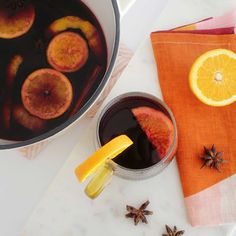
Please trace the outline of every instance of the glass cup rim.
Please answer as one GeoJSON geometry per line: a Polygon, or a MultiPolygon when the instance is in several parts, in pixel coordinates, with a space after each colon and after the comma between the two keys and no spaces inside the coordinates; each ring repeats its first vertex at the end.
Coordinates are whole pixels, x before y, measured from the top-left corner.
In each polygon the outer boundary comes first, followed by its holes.
{"type": "Polygon", "coordinates": [[[174,138],[170,148],[165,156],[165,157],[155,164],[149,167],[140,169],[133,169],[125,167],[116,163],[115,162],[116,167],[117,167],[125,171],[134,172],[134,173],[141,172],[145,172],[150,170],[158,166],[162,166],[172,153],[173,151],[176,147],[178,141],[177,126],[176,121],[172,112],[168,106],[166,105],[164,101],[152,94],[143,92],[127,92],[129,93],[124,93],[117,96],[110,100],[104,107],[100,113],[97,120],[96,129],[96,138],[97,144],[99,148],[102,146],[100,141],[99,132],[100,124],[106,112],[114,105],[122,99],[132,97],[146,98],[151,100],[154,102],[159,104],[165,109],[169,116],[174,127],[174,138]]]}

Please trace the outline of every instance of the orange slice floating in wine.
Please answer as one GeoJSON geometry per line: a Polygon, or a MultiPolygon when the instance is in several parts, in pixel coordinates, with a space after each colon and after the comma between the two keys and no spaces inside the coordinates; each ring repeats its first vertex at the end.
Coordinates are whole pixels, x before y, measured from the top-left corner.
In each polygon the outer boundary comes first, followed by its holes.
{"type": "Polygon", "coordinates": [[[1,4],[0,9],[0,38],[9,39],[15,38],[23,35],[29,31],[33,24],[35,19],[35,10],[32,4],[28,3],[29,4],[24,4],[20,9],[14,10],[5,6],[1,6],[4,4],[1,4]]]}
{"type": "Polygon", "coordinates": [[[41,69],[34,72],[28,76],[24,83],[22,87],[21,92],[22,101],[25,107],[30,114],[45,120],[52,119],[56,118],[64,114],[68,109],[72,101],[73,95],[73,91],[72,86],[69,80],[66,76],[59,72],[55,70],[51,69],[41,69]]]}
{"type": "Polygon", "coordinates": [[[48,47],[47,54],[49,64],[55,69],[62,72],[74,72],[78,70],[84,66],[88,59],[89,53],[88,47],[86,41],[78,34],[71,32],[64,32],[54,37],[50,43],[48,47]]]}

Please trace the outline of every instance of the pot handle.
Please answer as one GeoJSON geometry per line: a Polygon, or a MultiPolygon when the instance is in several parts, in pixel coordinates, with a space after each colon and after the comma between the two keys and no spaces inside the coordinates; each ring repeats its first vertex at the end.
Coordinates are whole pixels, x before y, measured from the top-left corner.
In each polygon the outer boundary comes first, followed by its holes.
{"type": "Polygon", "coordinates": [[[119,7],[120,13],[120,17],[123,18],[123,17],[134,3],[135,3],[136,0],[117,0],[118,5],[119,7]]]}

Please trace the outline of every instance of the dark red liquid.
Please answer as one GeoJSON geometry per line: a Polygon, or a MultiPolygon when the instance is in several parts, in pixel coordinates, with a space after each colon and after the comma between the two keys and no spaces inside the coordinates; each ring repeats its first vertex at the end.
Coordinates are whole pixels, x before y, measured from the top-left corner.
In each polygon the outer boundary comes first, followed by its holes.
{"type": "Polygon", "coordinates": [[[140,107],[144,106],[153,108],[158,110],[164,113],[168,116],[168,114],[163,107],[150,99],[137,97],[131,97],[123,99],[111,107],[104,115],[101,121],[99,129],[99,136],[101,145],[103,145],[119,135],[126,134],[134,143],[131,147],[114,159],[116,163],[124,167],[132,169],[141,169],[149,167],[159,162],[160,160],[160,155],[156,149],[149,140],[145,133],[141,128],[133,114],[131,110],[133,108],[140,107]]]}
{"type": "MultiPolygon", "coordinates": [[[[95,91],[101,82],[105,73],[107,65],[107,48],[104,34],[100,25],[95,16],[88,7],[83,4],[82,1],[76,0],[22,0],[23,3],[31,2],[35,9],[36,16],[35,21],[31,29],[25,34],[17,38],[9,39],[0,39],[0,53],[1,57],[0,64],[0,138],[12,140],[26,140],[32,138],[48,131],[58,126],[63,123],[78,110],[85,104],[95,91]],[[64,73],[73,85],[73,100],[69,109],[61,117],[47,121],[46,128],[39,132],[33,132],[25,128],[14,121],[14,119],[11,119],[11,125],[10,129],[6,130],[2,121],[2,108],[7,95],[6,88],[6,69],[12,57],[17,54],[21,55],[24,59],[24,60],[18,71],[16,76],[12,94],[13,104],[22,104],[21,97],[21,87],[28,75],[37,70],[43,68],[51,68],[47,59],[47,47],[52,38],[47,35],[47,29],[54,21],[65,16],[77,16],[90,22],[96,27],[102,42],[102,57],[98,59],[90,50],[88,61],[83,68],[73,73],[64,73]],[[96,77],[92,82],[90,80],[91,74],[98,65],[101,69],[96,77]],[[77,101],[80,101],[80,106],[77,106],[77,101]]],[[[9,7],[15,7],[15,3],[20,2],[16,0],[1,0],[1,2],[8,3],[9,7]]],[[[87,39],[80,30],[74,29],[69,29],[65,31],[72,31],[79,34],[85,39],[87,39]]],[[[22,10],[19,7],[18,11],[22,10]]]]}

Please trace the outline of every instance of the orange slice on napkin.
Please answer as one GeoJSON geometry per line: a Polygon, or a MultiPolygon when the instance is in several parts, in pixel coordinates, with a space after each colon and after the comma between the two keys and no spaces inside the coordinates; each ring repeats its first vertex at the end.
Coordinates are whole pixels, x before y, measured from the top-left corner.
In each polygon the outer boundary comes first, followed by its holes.
{"type": "Polygon", "coordinates": [[[117,156],[133,144],[133,143],[129,138],[129,137],[125,135],[121,135],[113,139],[98,150],[93,154],[79,166],[76,168],[75,173],[80,182],[84,182],[88,176],[89,176],[99,169],[107,160],[111,160],[117,156]]]}
{"type": "Polygon", "coordinates": [[[189,79],[191,88],[193,92],[199,100],[208,105],[213,106],[223,106],[231,104],[236,101],[236,54],[232,51],[224,49],[217,49],[206,52],[202,55],[196,60],[191,69],[189,79]]]}

